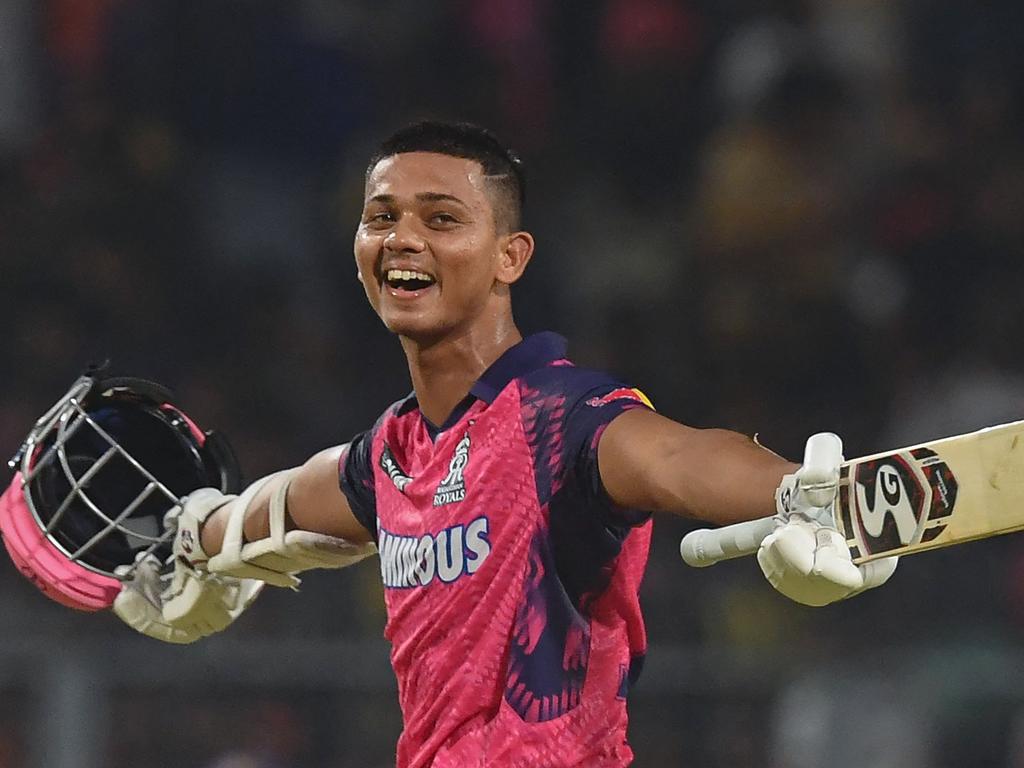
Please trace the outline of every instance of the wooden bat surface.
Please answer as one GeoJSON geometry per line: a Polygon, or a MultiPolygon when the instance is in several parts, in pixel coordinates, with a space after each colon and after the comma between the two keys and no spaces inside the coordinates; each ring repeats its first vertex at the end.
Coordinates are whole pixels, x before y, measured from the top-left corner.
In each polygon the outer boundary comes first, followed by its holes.
{"type": "Polygon", "coordinates": [[[904,555],[1024,529],[1024,420],[894,451],[867,456],[842,464],[835,522],[846,538],[855,562],[860,563],[890,555],[904,555]]]}

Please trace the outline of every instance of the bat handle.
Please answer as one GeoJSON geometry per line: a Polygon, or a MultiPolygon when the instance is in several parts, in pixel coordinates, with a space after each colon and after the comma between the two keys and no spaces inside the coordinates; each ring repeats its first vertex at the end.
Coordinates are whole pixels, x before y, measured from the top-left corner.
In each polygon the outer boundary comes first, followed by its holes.
{"type": "Polygon", "coordinates": [[[703,567],[715,564],[720,561],[753,554],[757,551],[762,540],[775,530],[775,517],[767,517],[759,519],[738,523],[715,529],[701,529],[692,531],[683,538],[680,544],[680,554],[687,564],[694,567],[703,567]]]}

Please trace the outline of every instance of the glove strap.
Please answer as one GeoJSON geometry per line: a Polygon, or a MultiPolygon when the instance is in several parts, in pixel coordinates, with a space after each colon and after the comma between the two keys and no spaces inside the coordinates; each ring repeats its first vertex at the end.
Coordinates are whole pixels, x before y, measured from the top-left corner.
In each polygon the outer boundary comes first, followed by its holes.
{"type": "MultiPolygon", "coordinates": [[[[257,480],[247,487],[239,497],[233,501],[229,516],[221,549],[221,554],[229,558],[240,560],[240,552],[245,543],[244,532],[244,524],[247,512],[254,499],[266,484],[270,480],[290,471],[284,470],[266,476],[257,480]]],[[[274,532],[274,519],[272,514],[270,521],[272,537],[274,532]]],[[[280,527],[283,528],[283,519],[280,527]]]]}

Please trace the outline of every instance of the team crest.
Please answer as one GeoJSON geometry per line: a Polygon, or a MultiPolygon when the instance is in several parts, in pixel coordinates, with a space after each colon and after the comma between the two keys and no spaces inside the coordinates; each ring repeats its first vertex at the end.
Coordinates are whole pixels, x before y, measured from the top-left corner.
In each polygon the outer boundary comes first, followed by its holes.
{"type": "Polygon", "coordinates": [[[855,464],[852,473],[848,467],[842,467],[840,489],[844,528],[852,542],[854,557],[884,552],[903,546],[931,541],[943,531],[954,509],[958,492],[958,483],[947,465],[934,451],[923,447],[909,451],[895,453],[855,464]]]}
{"type": "Polygon", "coordinates": [[[404,494],[405,488],[412,480],[411,476],[406,475],[395,459],[389,447],[385,444],[381,455],[380,466],[392,481],[396,488],[404,494]]]}
{"type": "Polygon", "coordinates": [[[470,438],[467,432],[457,445],[446,476],[437,487],[433,501],[433,506],[437,507],[463,501],[466,494],[466,489],[463,474],[469,459],[470,438]]]}

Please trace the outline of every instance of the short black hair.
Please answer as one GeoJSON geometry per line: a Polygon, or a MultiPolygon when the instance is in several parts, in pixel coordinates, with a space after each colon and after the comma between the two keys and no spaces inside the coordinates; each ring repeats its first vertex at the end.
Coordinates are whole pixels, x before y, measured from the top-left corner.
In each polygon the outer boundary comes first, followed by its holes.
{"type": "Polygon", "coordinates": [[[489,129],[467,122],[447,122],[426,120],[413,123],[400,129],[383,141],[370,159],[366,172],[367,180],[379,161],[396,154],[412,152],[431,152],[479,162],[490,186],[494,191],[495,222],[499,229],[506,227],[509,232],[520,228],[525,197],[525,179],[522,161],[514,151],[502,142],[489,129]]]}

